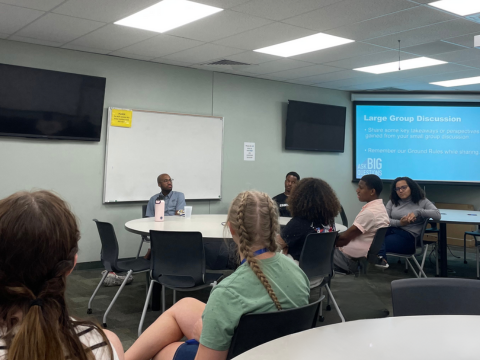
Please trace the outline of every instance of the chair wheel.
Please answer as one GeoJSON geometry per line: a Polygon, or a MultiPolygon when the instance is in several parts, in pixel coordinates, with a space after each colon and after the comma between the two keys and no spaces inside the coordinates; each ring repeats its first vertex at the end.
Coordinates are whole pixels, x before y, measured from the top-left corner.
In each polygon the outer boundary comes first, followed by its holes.
{"type": "Polygon", "coordinates": [[[107,324],[105,323],[102,324],[103,328],[107,328],[107,324]]]}
{"type": "Polygon", "coordinates": [[[408,272],[407,268],[405,271],[404,269],[404,273],[408,273],[408,272]]]}
{"type": "Polygon", "coordinates": [[[325,318],[324,320],[324,316],[319,316],[319,322],[324,322],[325,318]]]}
{"type": "Polygon", "coordinates": [[[92,309],[88,309],[87,312],[87,314],[92,314],[93,313],[92,309]]]}
{"type": "Polygon", "coordinates": [[[467,262],[468,261],[464,260],[464,264],[467,264],[467,262]]]}
{"type": "Polygon", "coordinates": [[[401,264],[401,260],[399,258],[397,262],[399,264],[401,264]]]}
{"type": "Polygon", "coordinates": [[[327,311],[331,311],[331,305],[327,305],[326,308],[327,311]]]}

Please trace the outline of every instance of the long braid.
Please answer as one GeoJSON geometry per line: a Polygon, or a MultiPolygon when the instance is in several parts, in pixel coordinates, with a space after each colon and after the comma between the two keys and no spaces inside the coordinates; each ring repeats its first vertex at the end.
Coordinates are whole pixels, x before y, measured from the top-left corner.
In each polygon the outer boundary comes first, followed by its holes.
{"type": "Polygon", "coordinates": [[[267,278],[261,269],[257,260],[254,256],[253,252],[251,249],[252,240],[245,227],[244,221],[245,211],[249,194],[248,192],[243,192],[238,209],[237,215],[238,233],[240,241],[239,242],[239,249],[242,254],[253,271],[257,277],[261,282],[267,291],[269,295],[275,304],[278,310],[282,309],[281,305],[269,282],[267,278]]]}
{"type": "Polygon", "coordinates": [[[270,232],[270,244],[268,245],[268,249],[273,252],[277,251],[278,247],[276,240],[276,237],[279,231],[278,214],[278,210],[277,206],[273,204],[273,200],[265,193],[262,193],[267,202],[270,216],[270,225],[271,223],[270,232]]]}

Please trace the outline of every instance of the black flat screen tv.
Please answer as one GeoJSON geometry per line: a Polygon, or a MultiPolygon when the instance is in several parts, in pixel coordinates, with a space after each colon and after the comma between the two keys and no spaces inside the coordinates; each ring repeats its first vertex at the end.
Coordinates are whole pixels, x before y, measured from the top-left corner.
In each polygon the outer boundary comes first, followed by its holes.
{"type": "Polygon", "coordinates": [[[99,141],[101,133],[106,78],[53,71],[25,67],[0,64],[0,136],[9,136],[35,138],[99,141]]]}
{"type": "Polygon", "coordinates": [[[326,152],[344,152],[346,113],[346,107],[296,101],[289,100],[286,125],[285,150],[300,150],[326,152]]]}

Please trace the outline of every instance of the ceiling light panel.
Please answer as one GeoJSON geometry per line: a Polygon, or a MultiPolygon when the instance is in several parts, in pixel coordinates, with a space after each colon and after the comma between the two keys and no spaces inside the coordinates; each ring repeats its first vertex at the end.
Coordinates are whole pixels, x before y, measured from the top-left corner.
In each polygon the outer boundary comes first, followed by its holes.
{"type": "Polygon", "coordinates": [[[279,56],[284,57],[288,57],[320,50],[354,42],[354,40],[339,37],[321,33],[308,36],[298,39],[263,48],[255,50],[253,51],[279,56]]]}
{"type": "Polygon", "coordinates": [[[435,85],[446,87],[453,87],[469,85],[476,84],[480,84],[480,76],[478,77],[474,77],[459,79],[445,81],[435,82],[430,83],[430,84],[435,85]]]}
{"type": "Polygon", "coordinates": [[[476,0],[444,0],[440,1],[430,2],[428,5],[450,12],[458,15],[463,16],[480,13],[480,1],[476,0]]]}
{"type": "Polygon", "coordinates": [[[164,0],[156,4],[116,22],[114,24],[137,28],[162,33],[219,12],[224,9],[184,0],[164,0]]]}
{"type": "Polygon", "coordinates": [[[448,62],[429,58],[425,57],[421,57],[413,59],[400,61],[400,64],[398,61],[382,64],[371,66],[353,69],[353,70],[366,72],[376,74],[380,74],[413,69],[444,64],[448,62]]]}

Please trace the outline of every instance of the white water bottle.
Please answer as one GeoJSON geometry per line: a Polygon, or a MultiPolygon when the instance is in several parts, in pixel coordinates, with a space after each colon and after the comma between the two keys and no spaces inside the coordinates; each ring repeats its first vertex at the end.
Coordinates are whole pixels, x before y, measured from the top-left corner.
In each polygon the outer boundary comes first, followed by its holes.
{"type": "Polygon", "coordinates": [[[164,197],[162,193],[161,192],[155,201],[155,221],[158,222],[163,222],[164,220],[165,204],[164,197]]]}

